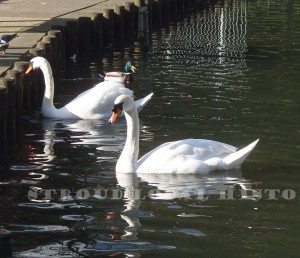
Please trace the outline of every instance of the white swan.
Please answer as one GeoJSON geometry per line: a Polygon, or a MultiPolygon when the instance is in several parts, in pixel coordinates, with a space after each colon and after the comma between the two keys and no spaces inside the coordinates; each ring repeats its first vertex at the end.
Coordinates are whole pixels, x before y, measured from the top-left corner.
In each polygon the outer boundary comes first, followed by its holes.
{"type": "Polygon", "coordinates": [[[226,170],[239,167],[249,154],[254,148],[258,141],[257,140],[240,150],[233,146],[223,143],[210,140],[200,139],[187,139],[173,142],[169,142],[161,145],[151,151],[138,160],[139,148],[139,120],[137,110],[131,98],[125,95],[121,95],[115,100],[115,104],[113,109],[113,113],[109,121],[113,123],[124,110],[127,123],[127,137],[125,145],[116,165],[116,172],[131,173],[152,173],[197,174],[206,174],[213,170],[226,170]]]}
{"type": "MultiPolygon", "coordinates": [[[[59,108],[56,108],[53,103],[54,93],[54,81],[51,66],[45,58],[41,57],[36,57],[31,59],[29,67],[26,72],[27,74],[36,69],[41,69],[44,76],[45,86],[45,91],[42,106],[42,113],[44,117],[50,118],[73,119],[99,119],[107,117],[111,114],[111,107],[116,97],[121,94],[125,94],[131,96],[132,98],[133,92],[125,87],[124,84],[107,80],[98,84],[92,88],[82,93],[63,107],[59,108]]],[[[151,98],[152,94],[151,94],[135,102],[136,107],[140,111],[143,107],[151,98]]]]}

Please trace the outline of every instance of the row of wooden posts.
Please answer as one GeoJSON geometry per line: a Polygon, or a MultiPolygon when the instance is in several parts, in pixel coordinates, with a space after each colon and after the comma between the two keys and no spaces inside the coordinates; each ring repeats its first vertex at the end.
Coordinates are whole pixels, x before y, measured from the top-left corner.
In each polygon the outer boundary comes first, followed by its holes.
{"type": "Polygon", "coordinates": [[[17,61],[11,69],[7,71],[5,77],[0,77],[0,142],[6,141],[15,138],[17,124],[20,120],[25,112],[31,110],[34,105],[40,104],[44,91],[42,76],[38,71],[29,76],[24,74],[28,66],[28,61],[35,56],[43,56],[48,60],[52,67],[54,74],[63,69],[66,58],[76,56],[78,61],[90,58],[91,53],[98,53],[100,56],[107,47],[112,47],[118,42],[127,42],[134,39],[138,36],[142,40],[149,36],[149,32],[155,26],[174,19],[178,16],[198,7],[205,0],[136,0],[133,2],[125,2],[123,6],[116,6],[112,9],[106,9],[101,13],[92,13],[90,17],[80,17],[76,20],[67,21],[65,25],[53,25],[51,30],[38,42],[34,48],[30,49],[28,55],[25,54],[24,61],[17,61]],[[143,19],[142,23],[139,19],[143,19]]]}

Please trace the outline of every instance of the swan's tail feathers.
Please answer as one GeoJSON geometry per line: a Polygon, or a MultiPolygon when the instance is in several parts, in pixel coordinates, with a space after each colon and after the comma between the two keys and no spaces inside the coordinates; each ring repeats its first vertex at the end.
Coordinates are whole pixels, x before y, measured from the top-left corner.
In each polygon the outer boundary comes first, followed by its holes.
{"type": "Polygon", "coordinates": [[[223,159],[223,162],[227,165],[227,169],[231,169],[239,167],[244,161],[251,152],[255,147],[259,140],[258,138],[257,140],[253,142],[247,146],[229,155],[223,159]]]}
{"type": "Polygon", "coordinates": [[[136,107],[138,112],[140,112],[143,108],[148,102],[152,97],[153,95],[153,93],[150,94],[143,98],[136,101],[135,102],[136,107]]]}

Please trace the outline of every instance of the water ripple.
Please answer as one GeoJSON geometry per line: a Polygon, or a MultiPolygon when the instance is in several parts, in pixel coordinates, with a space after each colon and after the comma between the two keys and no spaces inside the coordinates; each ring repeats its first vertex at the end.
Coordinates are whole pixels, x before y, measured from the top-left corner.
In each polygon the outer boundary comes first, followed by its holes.
{"type": "Polygon", "coordinates": [[[42,170],[43,168],[42,166],[30,165],[13,165],[10,169],[10,170],[17,171],[29,171],[42,170]]]}
{"type": "Polygon", "coordinates": [[[198,236],[207,236],[207,235],[199,230],[191,229],[172,229],[170,230],[164,230],[161,232],[172,233],[182,233],[187,235],[198,236]]]}
{"type": "Polygon", "coordinates": [[[30,225],[26,224],[28,225],[9,225],[8,227],[10,231],[17,232],[27,233],[28,232],[40,233],[55,232],[69,232],[70,230],[69,228],[65,226],[55,225],[30,225]]]}

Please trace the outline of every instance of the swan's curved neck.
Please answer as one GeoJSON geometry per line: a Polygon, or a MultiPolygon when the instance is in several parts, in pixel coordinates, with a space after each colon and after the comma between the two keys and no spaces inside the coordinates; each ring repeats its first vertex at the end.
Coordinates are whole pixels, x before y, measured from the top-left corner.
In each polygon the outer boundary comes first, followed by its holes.
{"type": "Polygon", "coordinates": [[[127,138],[122,152],[118,160],[116,167],[116,172],[128,173],[132,173],[136,172],[137,168],[137,162],[139,151],[139,121],[138,114],[136,108],[134,108],[129,112],[125,112],[125,116],[127,124],[127,138]]]}
{"type": "Polygon", "coordinates": [[[49,112],[50,109],[55,109],[55,108],[53,104],[54,92],[54,82],[52,74],[52,70],[50,66],[46,63],[44,63],[40,68],[44,76],[45,86],[45,91],[42,106],[42,110],[46,108],[49,112]]]}

